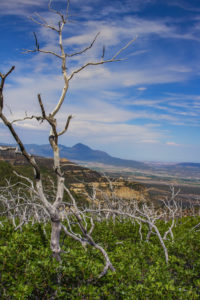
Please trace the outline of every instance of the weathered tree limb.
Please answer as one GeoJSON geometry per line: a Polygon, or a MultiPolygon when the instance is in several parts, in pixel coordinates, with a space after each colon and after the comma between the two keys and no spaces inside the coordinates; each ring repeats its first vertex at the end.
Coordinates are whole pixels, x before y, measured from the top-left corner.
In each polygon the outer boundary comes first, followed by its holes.
{"type": "Polygon", "coordinates": [[[82,50],[77,52],[71,53],[73,54],[67,54],[66,52],[66,56],[69,57],[73,57],[79,55],[80,55],[86,52],[93,47],[93,46],[97,39],[100,34],[100,32],[98,32],[89,46],[88,46],[82,50]]]}

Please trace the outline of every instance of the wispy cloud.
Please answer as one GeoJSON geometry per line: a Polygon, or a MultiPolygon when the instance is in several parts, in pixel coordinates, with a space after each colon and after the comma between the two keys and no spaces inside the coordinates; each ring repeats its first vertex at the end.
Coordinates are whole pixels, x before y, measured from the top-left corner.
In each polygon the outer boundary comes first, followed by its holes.
{"type": "Polygon", "coordinates": [[[190,2],[192,1],[179,0],[173,1],[175,0],[170,0],[166,2],[167,5],[174,6],[178,7],[184,10],[189,11],[200,12],[200,9],[198,5],[198,1],[195,3],[195,1],[190,2]],[[197,5],[195,5],[196,3],[197,5]]]}
{"type": "Polygon", "coordinates": [[[162,135],[162,133],[158,130],[154,130],[150,128],[145,126],[141,126],[124,124],[119,124],[91,122],[87,121],[88,120],[83,121],[76,119],[68,132],[69,136],[74,136],[75,133],[78,139],[84,140],[82,139],[88,140],[88,142],[93,143],[100,144],[101,142],[105,144],[110,144],[110,142],[119,143],[123,143],[127,144],[128,143],[132,144],[137,143],[154,143],[158,142],[162,135]]]}
{"type": "Polygon", "coordinates": [[[148,88],[146,87],[138,87],[137,90],[140,91],[144,91],[148,88]]]}
{"type": "Polygon", "coordinates": [[[7,1],[5,0],[1,0],[1,4],[0,15],[26,15],[31,12],[33,8],[37,9],[41,7],[45,7],[45,4],[46,6],[48,2],[47,1],[33,0],[11,0],[7,1]]]}
{"type": "Polygon", "coordinates": [[[176,147],[181,145],[174,142],[166,142],[166,145],[171,146],[176,146],[176,147]]]}

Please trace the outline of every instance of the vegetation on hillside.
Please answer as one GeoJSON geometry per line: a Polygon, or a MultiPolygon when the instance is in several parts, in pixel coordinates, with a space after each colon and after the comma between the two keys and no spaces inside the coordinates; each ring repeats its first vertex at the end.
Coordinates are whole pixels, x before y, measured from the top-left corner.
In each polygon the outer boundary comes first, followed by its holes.
{"type": "MultiPolygon", "coordinates": [[[[102,258],[96,250],[89,246],[85,250],[80,244],[67,237],[62,236],[64,246],[62,256],[63,260],[61,265],[52,257],[49,245],[50,225],[35,224],[34,226],[28,225],[24,227],[22,232],[15,230],[9,222],[4,222],[0,229],[0,267],[1,277],[0,281],[1,299],[102,299],[168,299],[200,299],[200,245],[199,232],[191,229],[200,222],[198,217],[187,217],[179,220],[174,232],[174,242],[166,241],[169,253],[169,265],[165,263],[162,250],[156,237],[152,236],[148,243],[145,239],[148,229],[144,225],[142,229],[142,241],[139,232],[139,225],[129,221],[117,222],[102,222],[95,224],[95,236],[98,242],[104,246],[116,268],[116,272],[110,272],[104,277],[97,280],[98,275],[103,265],[102,258]]],[[[159,220],[159,226],[161,233],[165,231],[167,224],[159,220]]]]}

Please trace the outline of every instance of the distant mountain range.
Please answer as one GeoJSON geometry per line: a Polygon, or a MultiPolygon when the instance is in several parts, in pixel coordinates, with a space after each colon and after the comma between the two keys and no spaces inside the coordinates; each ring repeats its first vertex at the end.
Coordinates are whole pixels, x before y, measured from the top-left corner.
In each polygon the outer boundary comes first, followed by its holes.
{"type": "MultiPolygon", "coordinates": [[[[78,161],[96,163],[101,163],[107,165],[119,167],[130,168],[141,170],[154,170],[165,171],[175,173],[179,173],[179,174],[187,172],[198,173],[200,172],[200,163],[192,163],[188,162],[169,164],[163,163],[156,163],[140,162],[133,160],[122,159],[114,157],[110,155],[103,151],[98,150],[94,150],[87,146],[81,143],[79,143],[71,147],[67,147],[63,145],[59,145],[60,149],[60,158],[66,158],[72,161],[78,161]]],[[[28,152],[34,155],[42,156],[48,158],[53,157],[53,152],[51,146],[48,144],[41,145],[33,144],[26,144],[25,146],[28,152]]],[[[6,144],[0,144],[1,146],[6,144]]],[[[14,144],[9,146],[15,146],[14,144]]]]}
{"type": "MultiPolygon", "coordinates": [[[[110,156],[110,155],[103,151],[98,150],[94,150],[83,144],[79,143],[71,147],[67,147],[63,145],[59,145],[60,149],[60,157],[62,158],[66,158],[72,161],[74,160],[77,161],[93,162],[102,163],[108,165],[134,168],[141,169],[149,169],[148,165],[142,162],[131,160],[122,159],[110,156]]],[[[53,157],[53,152],[50,145],[46,144],[47,145],[26,144],[28,145],[25,145],[28,152],[32,154],[47,157],[53,157]]]]}

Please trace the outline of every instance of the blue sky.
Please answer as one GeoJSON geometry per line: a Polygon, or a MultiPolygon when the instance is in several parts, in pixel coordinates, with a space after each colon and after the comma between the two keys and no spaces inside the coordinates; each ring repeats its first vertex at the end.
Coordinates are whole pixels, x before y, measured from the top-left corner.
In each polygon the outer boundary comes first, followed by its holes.
{"type": "MultiPolygon", "coordinates": [[[[95,149],[103,150],[114,156],[131,159],[149,161],[183,161],[200,162],[200,5],[199,1],[179,0],[175,1],[169,0],[94,0],[71,0],[70,10],[72,22],[66,25],[64,33],[64,43],[66,51],[70,52],[81,49],[90,43],[99,30],[100,36],[92,49],[82,56],[74,57],[68,64],[68,72],[88,61],[95,60],[101,56],[102,46],[106,47],[105,57],[108,58],[131,39],[137,37],[135,41],[121,56],[125,61],[88,68],[74,78],[70,85],[69,92],[59,117],[58,127],[62,128],[68,115],[72,113],[74,117],[71,123],[69,131],[60,139],[60,143],[69,146],[81,142],[95,149]]],[[[55,15],[47,12],[48,0],[1,0],[0,25],[1,46],[0,51],[0,72],[6,72],[12,64],[17,68],[8,79],[5,92],[6,102],[5,112],[10,119],[20,118],[24,116],[39,113],[39,107],[37,101],[37,94],[41,93],[47,112],[52,109],[59,97],[63,83],[60,71],[59,61],[51,57],[40,54],[23,54],[23,49],[33,49],[34,45],[33,31],[37,33],[40,47],[44,49],[57,50],[57,38],[55,33],[37,25],[27,18],[37,12],[53,24],[57,22],[55,15]]],[[[34,121],[16,123],[16,128],[25,143],[34,143],[43,144],[48,143],[48,133],[49,129],[47,124],[38,124],[34,121]]],[[[13,142],[12,137],[0,122],[0,138],[2,142],[13,142]]],[[[65,0],[54,0],[54,6],[58,9],[65,9],[65,0]]]]}

